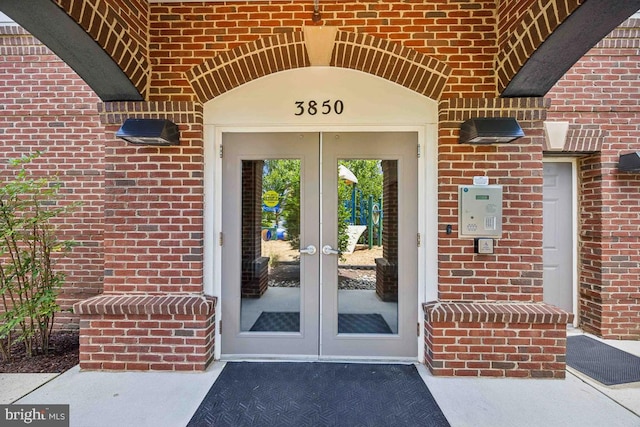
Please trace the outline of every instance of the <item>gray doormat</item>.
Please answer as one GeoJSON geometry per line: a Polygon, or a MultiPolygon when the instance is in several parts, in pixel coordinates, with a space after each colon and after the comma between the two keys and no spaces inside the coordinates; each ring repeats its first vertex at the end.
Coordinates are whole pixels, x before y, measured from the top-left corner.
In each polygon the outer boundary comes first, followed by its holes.
{"type": "Polygon", "coordinates": [[[599,341],[583,335],[567,337],[567,356],[566,361],[568,365],[605,385],[611,385],[622,384],[640,381],[640,358],[631,354],[615,348],[599,341]]]}
{"type": "Polygon", "coordinates": [[[188,424],[190,427],[213,426],[219,427],[226,426],[240,427],[245,426],[314,426],[395,426],[449,426],[448,422],[413,365],[329,363],[294,363],[278,362],[270,363],[228,362],[188,424]]]}
{"type": "MultiPolygon", "coordinates": [[[[375,313],[360,314],[340,313],[338,316],[338,333],[391,334],[392,332],[389,326],[381,314],[375,313]]],[[[299,332],[300,328],[300,317],[299,312],[262,312],[249,331],[276,332],[299,332]]]]}

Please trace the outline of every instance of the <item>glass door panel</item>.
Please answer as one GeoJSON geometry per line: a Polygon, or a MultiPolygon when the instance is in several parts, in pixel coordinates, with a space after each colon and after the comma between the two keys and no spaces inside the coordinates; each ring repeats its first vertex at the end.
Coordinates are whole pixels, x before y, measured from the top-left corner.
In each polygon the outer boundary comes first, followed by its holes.
{"type": "Polygon", "coordinates": [[[314,246],[319,242],[319,134],[312,133],[224,133],[223,137],[222,250],[222,336],[221,343],[223,355],[249,356],[266,355],[318,355],[319,307],[319,257],[314,246]]]}
{"type": "Polygon", "coordinates": [[[365,159],[340,159],[338,163],[338,192],[337,235],[340,254],[338,258],[338,334],[398,334],[398,281],[397,268],[398,264],[397,229],[398,199],[397,160],[365,159]]]}
{"type": "Polygon", "coordinates": [[[241,331],[262,332],[300,332],[300,254],[299,250],[300,232],[300,159],[268,159],[266,160],[242,160],[242,181],[243,185],[242,198],[241,230],[242,234],[241,291],[241,331]]]}
{"type": "Polygon", "coordinates": [[[322,195],[321,324],[321,357],[412,358],[417,357],[418,343],[416,327],[418,321],[417,294],[417,134],[408,132],[380,133],[344,133],[322,133],[322,195]]]}

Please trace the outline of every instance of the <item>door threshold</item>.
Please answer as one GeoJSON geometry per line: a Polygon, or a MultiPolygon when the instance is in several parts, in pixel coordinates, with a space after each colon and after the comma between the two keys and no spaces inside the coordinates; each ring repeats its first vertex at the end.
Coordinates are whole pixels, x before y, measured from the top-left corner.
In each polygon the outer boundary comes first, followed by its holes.
{"type": "Polygon", "coordinates": [[[383,357],[329,356],[307,355],[221,355],[219,361],[266,362],[315,362],[338,363],[357,363],[380,364],[420,364],[419,358],[407,357],[383,357]]]}
{"type": "Polygon", "coordinates": [[[240,355],[230,354],[224,354],[220,356],[220,361],[239,361],[262,362],[280,362],[284,361],[291,362],[312,362],[320,360],[317,355],[248,355],[238,354],[240,355]]]}

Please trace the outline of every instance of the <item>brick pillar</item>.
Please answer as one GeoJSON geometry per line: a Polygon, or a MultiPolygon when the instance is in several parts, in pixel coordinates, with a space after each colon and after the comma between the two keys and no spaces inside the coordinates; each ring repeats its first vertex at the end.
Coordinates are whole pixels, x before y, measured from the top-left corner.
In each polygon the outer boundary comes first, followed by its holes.
{"type": "Polygon", "coordinates": [[[397,301],[398,297],[398,194],[398,170],[397,161],[389,160],[382,161],[383,179],[383,231],[382,235],[383,245],[383,258],[376,258],[376,292],[379,298],[384,301],[397,301]]]}
{"type": "Polygon", "coordinates": [[[203,174],[202,105],[185,102],[112,102],[99,105],[99,115],[105,129],[104,294],[75,304],[74,310],[80,317],[80,368],[85,369],[118,370],[173,370],[202,371],[213,360],[216,298],[203,295],[203,174]],[[136,146],[115,137],[115,133],[127,118],[166,118],[177,124],[180,130],[180,145],[170,147],[136,146]]]}
{"type": "Polygon", "coordinates": [[[262,176],[264,161],[243,161],[242,168],[242,258],[241,295],[245,298],[259,298],[265,293],[268,287],[268,257],[262,257],[261,251],[262,247],[261,234],[262,208],[262,176]]]}
{"type": "Polygon", "coordinates": [[[425,362],[435,375],[472,376],[538,377],[561,378],[565,377],[566,327],[573,315],[543,303],[543,165],[544,121],[550,101],[537,98],[452,98],[440,102],[438,154],[438,213],[439,221],[438,250],[438,300],[424,305],[425,319],[425,362]],[[476,254],[473,250],[473,239],[458,235],[458,186],[471,184],[475,175],[487,176],[491,184],[503,185],[503,232],[501,238],[495,238],[495,254],[476,254]],[[472,117],[516,117],[526,136],[508,144],[476,145],[459,143],[460,124],[472,117]]]}
{"type": "Polygon", "coordinates": [[[107,294],[74,304],[74,312],[80,316],[80,368],[89,370],[182,371],[203,371],[213,359],[215,327],[215,312],[216,298],[200,295],[137,295],[107,294]]]}
{"type": "Polygon", "coordinates": [[[523,378],[565,378],[566,358],[566,324],[573,321],[573,315],[551,305],[535,303],[506,303],[502,304],[475,302],[431,302],[423,305],[425,316],[425,364],[435,376],[447,376],[506,377],[523,378]]]}

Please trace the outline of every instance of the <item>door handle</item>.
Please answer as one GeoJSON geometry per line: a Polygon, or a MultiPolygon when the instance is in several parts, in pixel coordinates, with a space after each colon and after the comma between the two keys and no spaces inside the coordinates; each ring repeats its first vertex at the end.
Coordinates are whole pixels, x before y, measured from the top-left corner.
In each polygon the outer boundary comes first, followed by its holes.
{"type": "Polygon", "coordinates": [[[326,255],[336,255],[340,254],[340,251],[338,250],[333,249],[330,245],[324,245],[322,249],[322,253],[326,255]]]}
{"type": "Polygon", "coordinates": [[[306,248],[302,249],[299,250],[299,253],[304,254],[310,255],[314,255],[317,251],[316,247],[313,245],[308,245],[306,248]]]}

